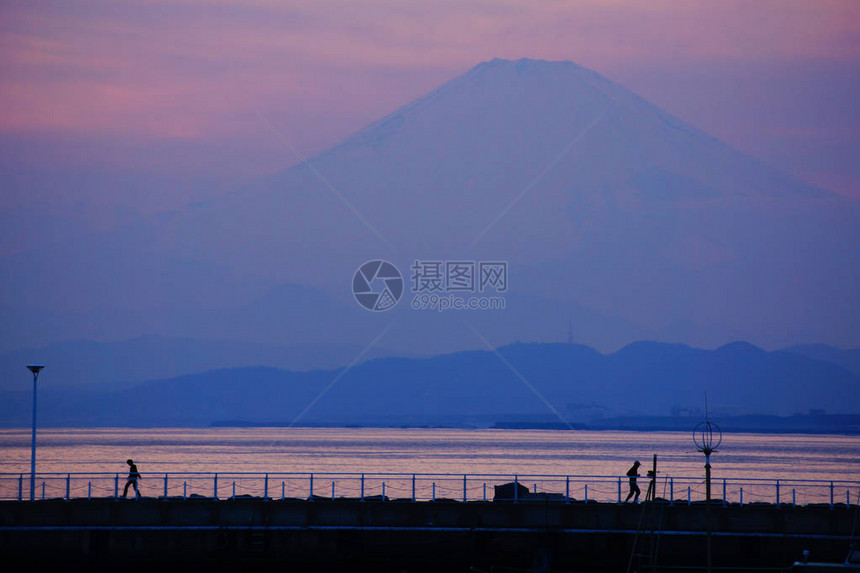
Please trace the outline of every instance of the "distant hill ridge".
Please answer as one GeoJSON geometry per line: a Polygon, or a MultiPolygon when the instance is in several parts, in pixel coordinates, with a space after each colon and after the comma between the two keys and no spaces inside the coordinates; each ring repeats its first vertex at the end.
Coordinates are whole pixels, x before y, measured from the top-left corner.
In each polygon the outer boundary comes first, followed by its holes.
{"type": "MultiPolygon", "coordinates": [[[[297,371],[332,368],[349,363],[364,347],[358,344],[336,343],[277,344],[227,340],[213,340],[180,338],[149,335],[115,342],[100,342],[84,340],[61,341],[44,347],[18,350],[0,355],[0,390],[10,390],[21,387],[27,380],[21,376],[24,363],[39,362],[49,366],[43,379],[46,384],[65,388],[101,391],[127,387],[149,380],[167,378],[225,368],[262,365],[297,371]]],[[[393,353],[383,347],[376,347],[367,352],[367,358],[389,355],[393,353]]]]}
{"type": "MultiPolygon", "coordinates": [[[[100,342],[84,340],[73,340],[54,343],[45,347],[24,349],[0,355],[0,391],[20,389],[28,380],[22,365],[31,362],[43,362],[51,365],[44,380],[47,385],[71,389],[100,391],[129,387],[148,380],[169,378],[219,369],[262,365],[300,371],[335,368],[347,364],[363,350],[362,345],[329,343],[285,345],[223,340],[205,340],[148,335],[115,342],[100,342]]],[[[781,350],[836,364],[860,376],[860,349],[841,349],[821,344],[792,345],[781,350]]],[[[403,354],[384,347],[374,347],[365,354],[366,359],[403,354]]],[[[643,345],[646,349],[651,342],[634,342],[618,350],[628,353],[643,345]]],[[[681,349],[690,347],[678,344],[681,349]]]]}
{"type": "Polygon", "coordinates": [[[860,349],[842,349],[820,344],[809,344],[807,345],[795,345],[784,349],[784,351],[800,354],[819,360],[833,363],[842,366],[855,374],[860,375],[860,349]]]}
{"type": "MultiPolygon", "coordinates": [[[[220,420],[243,420],[258,423],[291,421],[313,403],[297,423],[426,424],[434,421],[457,424],[490,423],[504,416],[551,417],[551,405],[566,419],[576,419],[578,404],[599,406],[608,415],[666,415],[677,408],[701,409],[706,391],[712,408],[726,414],[790,414],[812,410],[846,414],[857,414],[860,403],[860,377],[841,366],[788,351],[768,352],[746,343],[732,343],[711,351],[657,342],[637,342],[607,356],[583,345],[519,343],[497,349],[505,361],[491,351],[467,351],[425,358],[376,358],[357,365],[344,373],[343,368],[297,372],[265,367],[223,369],[149,382],[113,392],[88,393],[54,390],[47,384],[40,389],[40,425],[204,426],[220,420]]],[[[0,423],[6,426],[25,426],[29,420],[29,393],[5,391],[0,402],[0,423]]]]}

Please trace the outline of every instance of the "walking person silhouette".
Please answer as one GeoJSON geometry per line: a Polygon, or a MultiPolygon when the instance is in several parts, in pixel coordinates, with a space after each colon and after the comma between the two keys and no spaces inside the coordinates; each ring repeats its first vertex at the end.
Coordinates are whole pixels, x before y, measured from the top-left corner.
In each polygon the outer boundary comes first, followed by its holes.
{"type": "Polygon", "coordinates": [[[635,494],[634,503],[638,503],[638,499],[641,493],[641,491],[637,484],[637,477],[639,476],[638,469],[641,464],[637,459],[631,468],[627,472],[626,474],[629,478],[629,486],[630,490],[625,502],[629,501],[635,494]]]}
{"type": "Polygon", "coordinates": [[[122,497],[126,499],[129,487],[129,486],[133,486],[137,498],[140,497],[138,486],[138,480],[142,479],[137,467],[132,459],[128,459],[126,462],[129,466],[129,473],[127,481],[125,485],[122,497]]]}

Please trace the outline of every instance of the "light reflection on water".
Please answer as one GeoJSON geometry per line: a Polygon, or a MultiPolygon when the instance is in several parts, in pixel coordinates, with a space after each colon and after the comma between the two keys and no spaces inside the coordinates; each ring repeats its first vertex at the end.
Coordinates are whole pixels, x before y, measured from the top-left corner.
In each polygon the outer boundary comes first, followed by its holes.
{"type": "MultiPolygon", "coordinates": [[[[657,453],[660,474],[670,476],[696,476],[702,472],[703,456],[695,451],[690,433],[668,432],[609,432],[520,430],[292,428],[118,429],[102,428],[94,429],[45,429],[38,432],[37,471],[41,472],[126,472],[125,459],[134,457],[142,472],[305,472],[602,475],[622,475],[635,458],[650,468],[651,455],[657,453]]],[[[726,434],[719,452],[712,457],[714,476],[779,479],[856,480],[860,467],[860,436],[745,434],[726,434]]],[[[30,431],[4,428],[0,432],[0,473],[28,473],[30,466],[30,431]]]]}

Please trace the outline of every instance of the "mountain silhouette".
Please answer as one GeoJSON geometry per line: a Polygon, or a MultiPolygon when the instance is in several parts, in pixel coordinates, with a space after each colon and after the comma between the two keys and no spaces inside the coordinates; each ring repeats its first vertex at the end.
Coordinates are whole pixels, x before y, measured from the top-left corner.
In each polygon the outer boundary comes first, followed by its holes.
{"type": "MultiPolygon", "coordinates": [[[[221,421],[239,420],[250,423],[347,424],[490,424],[499,419],[533,419],[563,424],[576,419],[584,406],[604,417],[635,414],[667,416],[675,410],[703,410],[706,391],[712,411],[742,415],[757,414],[786,415],[815,409],[837,414],[858,414],[860,377],[839,366],[786,351],[768,352],[748,344],[730,344],[711,351],[676,344],[637,342],[607,356],[580,344],[514,344],[491,351],[469,351],[424,358],[375,358],[349,368],[296,372],[264,367],[224,369],[150,382],[111,392],[78,392],[43,386],[40,391],[40,423],[49,426],[199,426],[221,421]]],[[[27,425],[31,395],[25,391],[3,393],[0,402],[0,425],[27,425]]]]}
{"type": "Polygon", "coordinates": [[[520,340],[561,340],[570,322],[578,341],[610,351],[643,337],[712,347],[741,337],[771,349],[810,341],[842,346],[860,345],[857,249],[858,204],[784,174],[724,144],[594,72],[572,63],[525,60],[484,62],[302,164],[224,196],[115,231],[0,260],[2,351],[72,338],[112,340],[148,334],[176,337],[237,339],[276,344],[318,343],[367,344],[392,316],[399,322],[386,346],[400,352],[425,354],[484,346],[456,313],[440,317],[409,310],[409,269],[414,260],[500,260],[510,263],[510,302],[503,311],[468,314],[468,322],[498,345],[520,340]],[[404,301],[384,315],[358,307],[349,286],[356,269],[366,261],[386,259],[398,266],[406,282],[404,301]],[[299,294],[280,290],[290,284],[299,294]]]}

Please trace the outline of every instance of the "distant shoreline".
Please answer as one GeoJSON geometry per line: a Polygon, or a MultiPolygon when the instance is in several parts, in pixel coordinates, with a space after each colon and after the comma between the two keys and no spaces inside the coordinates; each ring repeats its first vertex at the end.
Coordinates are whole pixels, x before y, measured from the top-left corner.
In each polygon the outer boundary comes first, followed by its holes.
{"type": "MultiPolygon", "coordinates": [[[[559,421],[529,420],[508,421],[500,420],[488,425],[447,423],[308,423],[293,425],[288,422],[254,422],[242,420],[213,422],[209,427],[288,427],[339,428],[447,429],[551,430],[580,431],[681,432],[691,432],[701,420],[697,418],[683,417],[629,416],[595,421],[588,423],[566,423],[559,421]]],[[[742,416],[713,419],[724,432],[774,434],[842,435],[860,435],[860,414],[831,415],[823,414],[810,415],[776,416],[742,416]]]]}
{"type": "MultiPolygon", "coordinates": [[[[135,429],[158,428],[285,428],[404,429],[501,430],[585,431],[592,432],[612,431],[631,432],[691,432],[702,419],[697,417],[673,416],[625,416],[591,421],[587,423],[577,422],[566,423],[559,420],[537,419],[509,419],[472,421],[466,420],[407,422],[403,421],[351,422],[304,422],[296,425],[286,421],[219,420],[209,423],[185,424],[156,424],[144,425],[132,424],[40,426],[38,430],[122,428],[135,429]]],[[[711,418],[725,433],[827,435],[860,436],[860,414],[798,414],[790,416],[777,416],[755,415],[711,418]]],[[[30,431],[30,427],[0,425],[0,429],[30,431]]]]}

